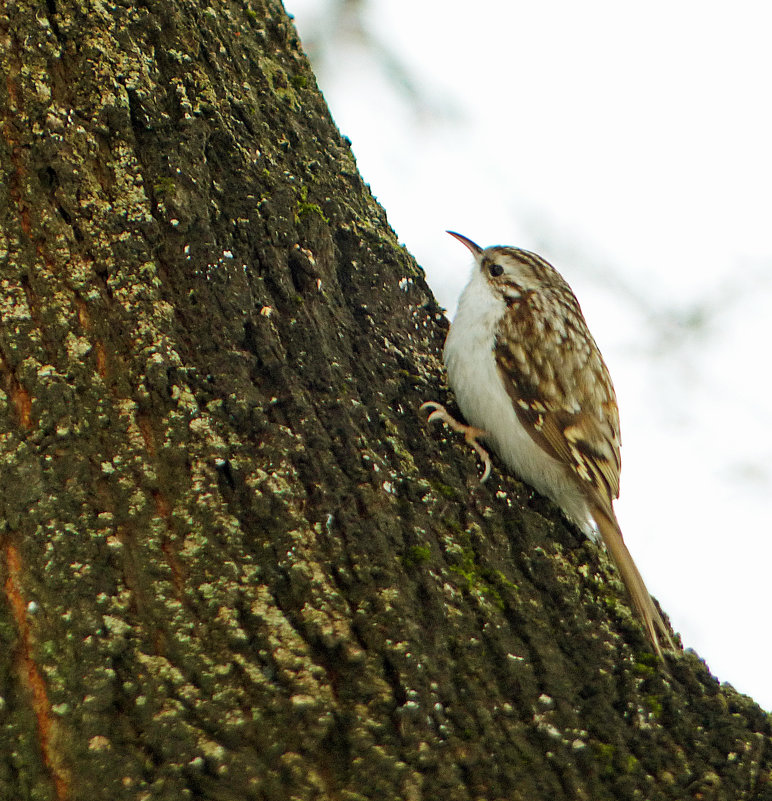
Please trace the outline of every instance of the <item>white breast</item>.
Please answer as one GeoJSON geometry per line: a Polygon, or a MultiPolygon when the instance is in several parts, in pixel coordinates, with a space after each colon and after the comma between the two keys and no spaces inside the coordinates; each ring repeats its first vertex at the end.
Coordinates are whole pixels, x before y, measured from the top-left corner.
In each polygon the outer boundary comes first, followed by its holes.
{"type": "Polygon", "coordinates": [[[507,309],[504,301],[493,292],[479,267],[475,266],[470,280],[463,292],[444,347],[444,359],[448,372],[449,381],[461,410],[468,423],[487,432],[486,439],[509,469],[539,492],[550,498],[589,535],[594,534],[587,504],[564,466],[550,456],[536,444],[517,418],[512,401],[503,384],[494,356],[495,333],[498,322],[507,309]]]}

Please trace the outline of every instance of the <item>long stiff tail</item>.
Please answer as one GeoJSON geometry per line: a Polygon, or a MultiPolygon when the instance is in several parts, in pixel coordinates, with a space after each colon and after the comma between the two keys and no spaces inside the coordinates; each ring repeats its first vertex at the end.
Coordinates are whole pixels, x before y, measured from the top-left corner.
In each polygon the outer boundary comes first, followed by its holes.
{"type": "Polygon", "coordinates": [[[627,589],[636,611],[643,624],[647,634],[659,659],[664,661],[662,646],[676,651],[675,646],[669,631],[656,608],[643,580],[624,541],[619,525],[613,512],[610,514],[599,507],[593,507],[592,512],[602,538],[614,562],[627,589]]]}

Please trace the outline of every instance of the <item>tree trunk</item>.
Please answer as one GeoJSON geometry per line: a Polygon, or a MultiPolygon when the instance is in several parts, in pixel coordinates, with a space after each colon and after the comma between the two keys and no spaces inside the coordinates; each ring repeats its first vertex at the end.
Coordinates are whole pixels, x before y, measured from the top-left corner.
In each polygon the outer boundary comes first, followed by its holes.
{"type": "Polygon", "coordinates": [[[693,653],[657,665],[606,556],[563,522],[554,508],[500,469],[481,487],[473,455],[441,430],[427,431],[416,409],[423,400],[446,400],[439,355],[447,324],[413,259],[401,248],[330,118],[294,30],[278,0],[101,2],[94,0],[7,0],[0,14],[0,162],[2,197],[0,208],[0,395],[1,513],[0,798],[45,800],[328,799],[335,801],[528,799],[770,799],[770,720],[752,701],[717,683],[693,653]]]}

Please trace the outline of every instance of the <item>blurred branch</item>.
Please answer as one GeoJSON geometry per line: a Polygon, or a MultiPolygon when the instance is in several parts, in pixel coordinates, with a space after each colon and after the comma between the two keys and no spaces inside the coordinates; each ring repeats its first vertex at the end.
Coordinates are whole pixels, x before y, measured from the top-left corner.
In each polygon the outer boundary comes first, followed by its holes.
{"type": "Polygon", "coordinates": [[[720,322],[733,314],[749,299],[763,292],[772,292],[772,272],[768,263],[737,265],[719,284],[707,287],[701,297],[681,299],[679,304],[663,305],[662,300],[649,294],[631,279],[632,273],[594,255],[590,256],[590,249],[577,241],[532,218],[522,221],[542,249],[559,254],[595,283],[623,302],[642,319],[642,330],[647,331],[648,337],[643,350],[653,357],[683,354],[697,341],[704,345],[705,340],[717,334],[720,322]],[[737,280],[738,273],[744,277],[742,281],[737,280]]]}
{"type": "MultiPolygon", "coordinates": [[[[658,387],[668,386],[670,391],[656,393],[652,397],[661,399],[662,412],[669,421],[691,422],[695,397],[709,398],[733,415],[741,405],[743,415],[750,419],[763,420],[769,416],[765,397],[753,392],[752,381],[741,384],[744,397],[738,397],[738,383],[717,377],[716,372],[706,369],[706,353],[712,345],[729,339],[738,326],[743,326],[742,311],[761,295],[772,295],[772,271],[768,262],[747,262],[733,266],[719,283],[705,287],[701,296],[666,305],[631,279],[632,273],[589,253],[595,250],[545,225],[543,217],[538,219],[519,213],[521,223],[530,230],[537,248],[557,255],[559,261],[569,262],[641,320],[636,330],[642,334],[635,345],[644,365],[658,374],[653,381],[658,387]]],[[[772,481],[766,457],[762,455],[749,456],[744,449],[733,457],[726,451],[723,474],[726,479],[766,486],[772,481]]]]}
{"type": "Polygon", "coordinates": [[[304,47],[322,84],[327,76],[340,72],[341,57],[347,51],[360,53],[377,68],[405,103],[409,111],[421,122],[427,119],[456,120],[463,116],[459,108],[446,93],[434,90],[430,91],[416,79],[416,74],[397,50],[377,36],[367,17],[372,7],[371,0],[328,0],[318,6],[315,14],[301,14],[297,21],[302,33],[304,47]]]}

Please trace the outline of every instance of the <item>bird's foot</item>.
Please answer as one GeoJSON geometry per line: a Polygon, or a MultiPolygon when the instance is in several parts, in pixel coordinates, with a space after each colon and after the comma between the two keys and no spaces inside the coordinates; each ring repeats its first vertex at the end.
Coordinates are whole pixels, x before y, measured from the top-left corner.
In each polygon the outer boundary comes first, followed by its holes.
{"type": "Polygon", "coordinates": [[[432,410],[427,419],[427,424],[438,420],[443,422],[455,431],[463,434],[466,441],[474,450],[484,465],[484,470],[479,483],[485,482],[490,475],[492,464],[490,456],[483,446],[476,439],[485,436],[487,432],[482,429],[459,422],[447,412],[441,404],[429,401],[422,404],[419,410],[423,411],[428,409],[432,410]]]}

